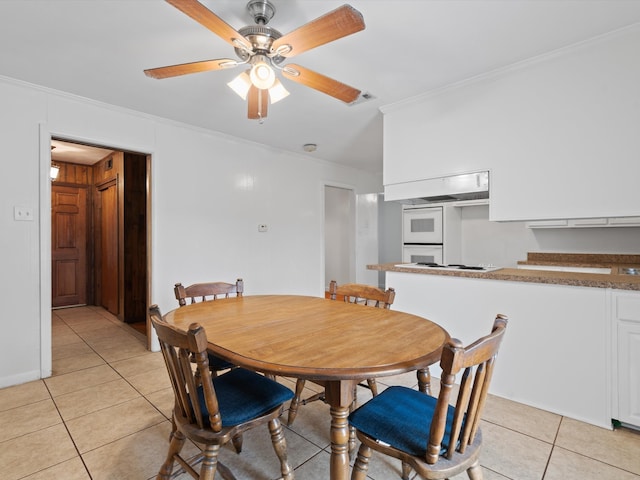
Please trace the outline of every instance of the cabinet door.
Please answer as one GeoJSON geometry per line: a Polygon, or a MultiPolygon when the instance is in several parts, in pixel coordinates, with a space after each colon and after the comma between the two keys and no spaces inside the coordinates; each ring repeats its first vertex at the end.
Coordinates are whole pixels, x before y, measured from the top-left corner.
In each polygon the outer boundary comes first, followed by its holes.
{"type": "Polygon", "coordinates": [[[640,323],[620,321],[618,327],[618,369],[619,421],[640,427],[640,323]]]}
{"type": "Polygon", "coordinates": [[[609,225],[618,226],[640,226],[640,217],[621,217],[611,218],[607,221],[609,225]]]}
{"type": "Polygon", "coordinates": [[[617,349],[618,421],[640,427],[640,293],[630,292],[628,293],[614,293],[615,318],[617,323],[617,349]]]}

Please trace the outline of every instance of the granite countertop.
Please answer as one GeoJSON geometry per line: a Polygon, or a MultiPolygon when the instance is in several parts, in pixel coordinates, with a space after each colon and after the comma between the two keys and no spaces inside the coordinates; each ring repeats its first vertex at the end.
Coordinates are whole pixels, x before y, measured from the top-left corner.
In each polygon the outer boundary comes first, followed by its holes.
{"type": "Polygon", "coordinates": [[[366,266],[369,270],[389,271],[433,275],[475,278],[510,281],[591,287],[596,288],[608,288],[640,291],[640,275],[631,275],[619,273],[626,267],[640,268],[640,255],[590,254],[560,254],[531,252],[527,256],[527,260],[519,261],[518,265],[537,265],[611,268],[611,274],[541,270],[532,270],[512,268],[504,268],[489,272],[480,272],[465,270],[443,270],[419,268],[413,268],[409,266],[396,266],[400,263],[391,263],[366,266]]]}

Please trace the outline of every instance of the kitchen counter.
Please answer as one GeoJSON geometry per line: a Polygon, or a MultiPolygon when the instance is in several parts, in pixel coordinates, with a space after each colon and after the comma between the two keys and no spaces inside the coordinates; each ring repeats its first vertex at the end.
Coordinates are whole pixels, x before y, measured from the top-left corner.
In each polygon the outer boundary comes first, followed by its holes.
{"type": "Polygon", "coordinates": [[[372,270],[414,273],[424,275],[437,275],[522,282],[576,286],[640,291],[640,275],[621,274],[622,268],[629,267],[640,268],[640,255],[581,254],[569,254],[535,253],[528,253],[527,260],[518,262],[518,264],[527,265],[570,266],[581,267],[604,267],[611,268],[611,274],[539,270],[532,270],[512,268],[505,268],[489,272],[480,272],[464,270],[446,270],[428,269],[408,266],[398,266],[399,263],[368,265],[368,269],[372,270]]]}
{"type": "MultiPolygon", "coordinates": [[[[623,266],[633,267],[640,264],[640,256],[531,254],[517,266],[547,266],[575,268],[605,268],[614,273],[596,273],[508,268],[485,272],[465,270],[446,270],[404,266],[392,263],[368,266],[371,270],[385,271],[386,285],[395,287],[396,295],[392,308],[421,316],[437,323],[466,345],[485,334],[496,314],[508,315],[509,325],[491,387],[492,394],[611,430],[613,418],[631,425],[640,425],[640,417],[635,414],[640,408],[637,398],[638,385],[633,374],[640,351],[635,340],[640,332],[640,276],[619,273],[623,266]],[[559,361],[563,369],[572,375],[558,375],[559,361]]],[[[438,366],[433,366],[432,376],[438,377],[438,366]]]]}

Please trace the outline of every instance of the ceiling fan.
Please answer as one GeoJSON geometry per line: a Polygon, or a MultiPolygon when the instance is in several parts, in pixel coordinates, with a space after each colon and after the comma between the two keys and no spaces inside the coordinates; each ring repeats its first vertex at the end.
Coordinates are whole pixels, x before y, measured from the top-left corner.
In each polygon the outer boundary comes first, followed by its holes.
{"type": "Polygon", "coordinates": [[[246,26],[237,31],[197,0],[165,0],[233,46],[238,59],[223,58],[193,62],[144,70],[147,76],[160,79],[194,73],[231,68],[241,65],[251,66],[228,84],[237,93],[248,101],[248,119],[262,119],[266,117],[268,100],[273,104],[289,94],[275,75],[275,70],[280,71],[284,77],[336,98],[348,104],[358,99],[360,90],[296,64],[280,65],[284,60],[319,46],[365,29],[362,13],[349,5],[344,5],[299,27],[286,35],[267,25],[275,13],[275,8],[269,0],[250,0],[246,8],[253,17],[256,25],[246,26]]]}

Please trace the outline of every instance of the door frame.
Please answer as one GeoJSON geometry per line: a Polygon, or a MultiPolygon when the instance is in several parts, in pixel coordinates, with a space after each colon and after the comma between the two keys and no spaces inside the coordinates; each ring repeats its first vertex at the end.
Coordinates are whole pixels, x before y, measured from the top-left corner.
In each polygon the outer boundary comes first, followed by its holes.
{"type": "MultiPolygon", "coordinates": [[[[39,304],[40,326],[40,378],[46,378],[52,376],[52,330],[51,313],[52,309],[51,288],[51,261],[52,257],[51,246],[51,183],[50,176],[51,154],[51,142],[54,137],[80,143],[99,145],[105,145],[116,150],[126,150],[136,152],[147,156],[147,279],[147,302],[151,301],[152,283],[152,274],[151,270],[153,253],[152,248],[152,209],[151,205],[152,197],[152,153],[140,151],[139,147],[118,144],[114,142],[90,138],[82,138],[62,132],[51,131],[45,123],[39,123],[39,194],[39,206],[40,278],[39,304]]],[[[154,341],[150,333],[149,322],[147,317],[147,348],[152,350],[154,341]]]]}

